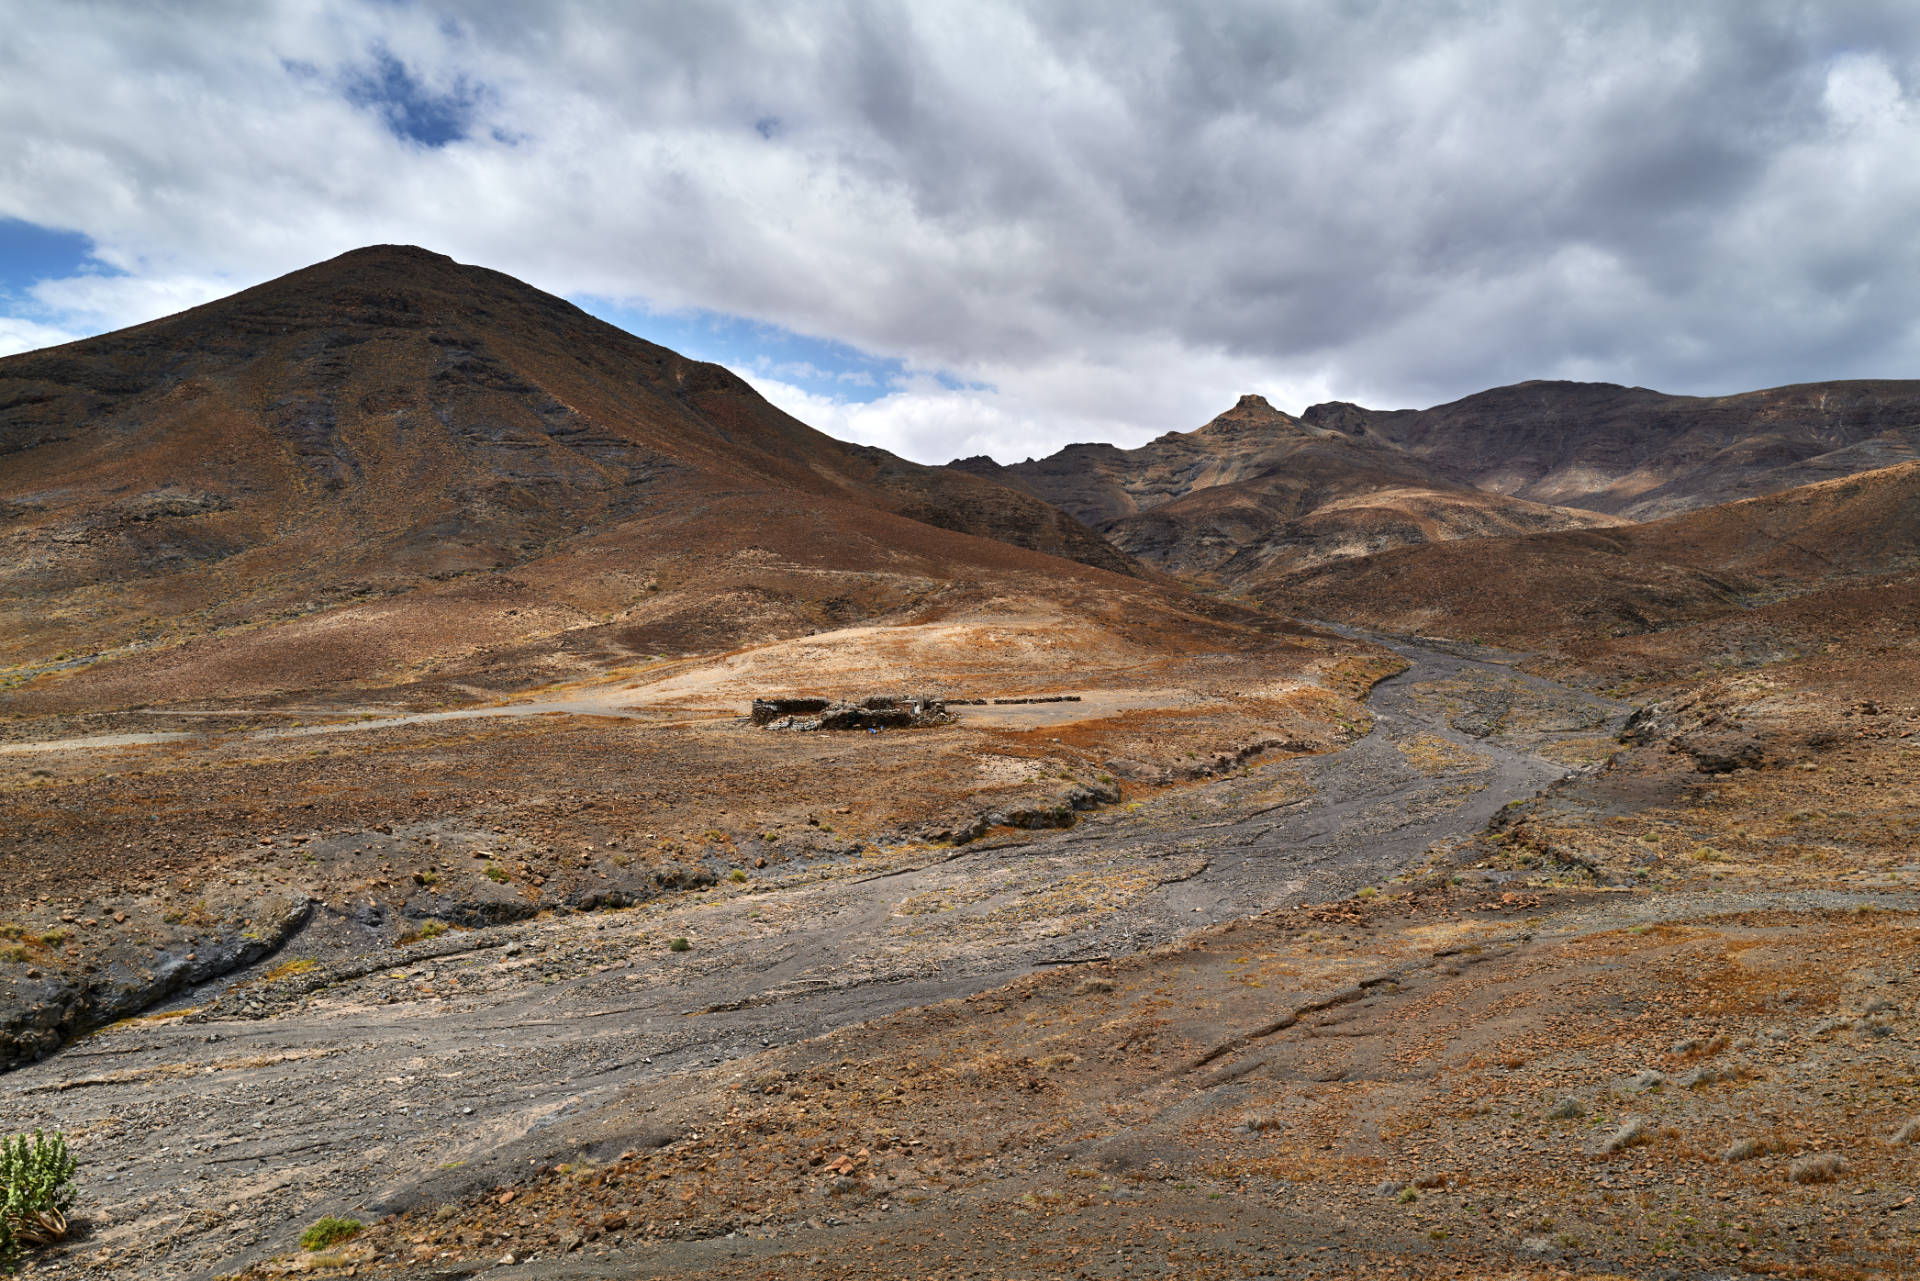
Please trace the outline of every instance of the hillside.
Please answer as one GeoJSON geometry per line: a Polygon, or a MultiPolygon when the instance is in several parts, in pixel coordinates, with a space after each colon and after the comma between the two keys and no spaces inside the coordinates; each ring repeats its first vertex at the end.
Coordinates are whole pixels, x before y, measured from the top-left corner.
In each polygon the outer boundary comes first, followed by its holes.
{"type": "Polygon", "coordinates": [[[1479,638],[1524,648],[1658,632],[1739,614],[1755,603],[1829,590],[1852,591],[1865,578],[1909,573],[1920,560],[1920,463],[1909,463],[1637,525],[1601,531],[1564,532],[1407,548],[1283,576],[1256,593],[1271,606],[1293,613],[1404,631],[1479,638]]]}
{"type": "MultiPolygon", "coordinates": [[[[852,621],[897,604],[898,590],[872,575],[986,578],[1013,566],[1046,574],[1053,555],[1124,575],[1135,566],[1077,521],[1014,489],[829,439],[774,408],[734,375],[634,337],[511,278],[410,247],[383,246],[357,251],[185,313],[112,334],[0,361],[0,622],[0,660],[17,680],[92,656],[134,654],[349,605],[382,602],[381,651],[353,657],[389,674],[447,648],[510,644],[628,618],[615,650],[677,650],[852,621]],[[821,572],[771,575],[751,558],[791,553],[821,572]]],[[[314,682],[339,680],[318,651],[303,658],[314,682]]]]}
{"type": "Polygon", "coordinates": [[[1003,467],[986,458],[961,459],[949,466],[1027,490],[1098,528],[1120,550],[1169,571],[1243,589],[1273,573],[1402,545],[1546,529],[1606,526],[1614,519],[1479,491],[1438,476],[1430,466],[1387,441],[1293,418],[1250,394],[1197,431],[1167,434],[1132,451],[1108,445],[1075,445],[1043,459],[1003,467]]]}
{"type": "Polygon", "coordinates": [[[1314,405],[1302,414],[1304,423],[1402,449],[1450,480],[1498,493],[1647,520],[1920,458],[1920,381],[1857,380],[1804,384],[1718,397],[1678,396],[1609,384],[1537,381],[1496,388],[1425,410],[1375,411],[1340,402],[1314,405]]]}

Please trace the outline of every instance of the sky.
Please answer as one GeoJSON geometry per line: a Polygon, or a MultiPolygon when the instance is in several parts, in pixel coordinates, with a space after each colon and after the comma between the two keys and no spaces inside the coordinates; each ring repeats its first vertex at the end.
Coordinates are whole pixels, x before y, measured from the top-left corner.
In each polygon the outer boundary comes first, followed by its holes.
{"type": "Polygon", "coordinates": [[[820,429],[932,463],[982,453],[1010,462],[1090,439],[1129,445],[1201,424],[1251,391],[1292,412],[1320,400],[1423,407],[1524,378],[1583,378],[1707,395],[1827,378],[1920,376],[1920,5],[1902,3],[1365,1],[1087,0],[770,3],[338,0],[0,3],[0,354],[55,344],[171,313],[368,243],[411,243],[507,272],[684,354],[730,365],[779,405],[820,429]]]}

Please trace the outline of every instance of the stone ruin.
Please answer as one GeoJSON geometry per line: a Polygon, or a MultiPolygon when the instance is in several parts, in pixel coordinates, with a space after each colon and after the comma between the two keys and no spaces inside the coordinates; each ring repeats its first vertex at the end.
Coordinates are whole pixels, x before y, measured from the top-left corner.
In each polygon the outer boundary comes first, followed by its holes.
{"type": "Polygon", "coordinates": [[[797,697],[754,699],[750,719],[755,726],[776,730],[803,731],[830,730],[853,731],[922,727],[946,724],[954,719],[942,699],[922,695],[904,696],[873,695],[859,700],[832,700],[821,697],[797,697]]]}

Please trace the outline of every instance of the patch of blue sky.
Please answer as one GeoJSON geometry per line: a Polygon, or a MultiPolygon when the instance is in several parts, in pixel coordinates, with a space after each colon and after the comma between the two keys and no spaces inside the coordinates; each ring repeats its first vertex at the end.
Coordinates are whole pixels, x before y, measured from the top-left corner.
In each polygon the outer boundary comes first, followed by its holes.
{"type": "Polygon", "coordinates": [[[427,148],[439,148],[468,137],[486,90],[462,76],[446,91],[434,91],[405,63],[383,47],[374,48],[370,63],[348,75],[342,88],[349,102],[376,113],[394,136],[427,148]]]}
{"type": "Polygon", "coordinates": [[[864,403],[879,399],[906,380],[907,372],[903,362],[867,353],[844,343],[799,333],[777,326],[712,311],[695,310],[660,312],[582,295],[571,300],[588,312],[631,333],[695,359],[717,363],[742,374],[776,380],[839,402],[864,403]]]}
{"type": "Polygon", "coordinates": [[[41,281],[67,278],[83,274],[109,274],[109,270],[95,259],[93,242],[85,235],[11,218],[0,218],[0,296],[12,301],[25,301],[28,289],[41,281]]]}

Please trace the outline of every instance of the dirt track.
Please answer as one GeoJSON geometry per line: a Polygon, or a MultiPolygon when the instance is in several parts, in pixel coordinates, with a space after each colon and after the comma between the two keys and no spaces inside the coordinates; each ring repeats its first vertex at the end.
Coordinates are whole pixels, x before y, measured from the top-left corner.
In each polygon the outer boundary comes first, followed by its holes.
{"type": "MultiPolygon", "coordinates": [[[[438,953],[293,996],[246,973],[186,998],[201,1014],[123,1023],[0,1081],[0,1128],[62,1127],[74,1138],[96,1227],[66,1258],[49,1260],[42,1275],[210,1276],[291,1248],[300,1227],[324,1213],[357,1213],[458,1198],[553,1158],[541,1135],[560,1121],[574,1135],[595,1107],[633,1086],[932,1001],[991,988],[1039,968],[1160,946],[1198,927],[1290,903],[1335,898],[1403,871],[1433,845],[1478,831],[1501,806],[1545,787],[1625,709],[1512,671],[1504,661],[1396,644],[1414,666],[1374,691],[1375,732],[1343,752],[1282,762],[1096,815],[1059,834],[918,854],[905,863],[860,862],[647,906],[446,936],[419,949],[438,953]],[[692,949],[669,953],[667,940],[685,936],[692,949]]],[[[297,938],[275,962],[301,953],[297,938]]]]}

